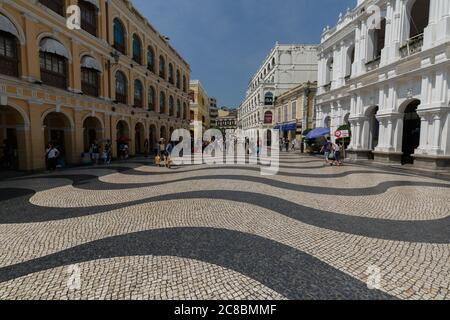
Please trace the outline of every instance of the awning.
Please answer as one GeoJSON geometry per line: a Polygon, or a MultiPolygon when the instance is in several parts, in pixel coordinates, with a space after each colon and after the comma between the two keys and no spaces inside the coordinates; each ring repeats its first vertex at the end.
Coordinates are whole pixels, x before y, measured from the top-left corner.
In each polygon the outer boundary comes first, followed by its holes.
{"type": "Polygon", "coordinates": [[[97,7],[99,10],[99,4],[98,0],[83,0],[90,3],[97,7]]]}
{"type": "Polygon", "coordinates": [[[101,64],[97,61],[97,60],[90,56],[84,56],[81,61],[81,67],[91,69],[98,70],[96,71],[103,72],[101,64]]]}
{"type": "Polygon", "coordinates": [[[330,128],[316,128],[309,132],[305,138],[309,140],[315,139],[320,137],[324,137],[325,136],[330,135],[330,128]]]}
{"type": "Polygon", "coordinates": [[[280,130],[280,125],[276,125],[274,128],[274,130],[280,130]]]}
{"type": "Polygon", "coordinates": [[[295,123],[291,123],[287,124],[284,124],[282,127],[282,131],[295,131],[297,128],[297,124],[295,123]]]}
{"type": "Polygon", "coordinates": [[[11,34],[18,38],[19,38],[19,35],[17,30],[13,23],[5,16],[0,14],[0,30],[11,34]]]}
{"type": "Polygon", "coordinates": [[[69,59],[69,54],[64,45],[59,42],[58,41],[51,38],[44,38],[40,43],[40,50],[43,52],[53,53],[58,55],[63,56],[69,59]]]}

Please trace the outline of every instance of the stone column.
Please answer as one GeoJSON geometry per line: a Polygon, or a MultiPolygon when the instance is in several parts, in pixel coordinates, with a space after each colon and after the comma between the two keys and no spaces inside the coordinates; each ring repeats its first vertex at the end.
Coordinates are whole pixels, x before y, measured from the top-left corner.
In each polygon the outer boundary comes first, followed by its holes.
{"type": "Polygon", "coordinates": [[[44,140],[44,128],[41,117],[43,111],[42,107],[42,103],[35,101],[29,101],[30,117],[30,125],[32,134],[30,138],[31,154],[31,161],[33,169],[44,169],[46,165],[45,162],[45,151],[46,143],[44,140]]]}

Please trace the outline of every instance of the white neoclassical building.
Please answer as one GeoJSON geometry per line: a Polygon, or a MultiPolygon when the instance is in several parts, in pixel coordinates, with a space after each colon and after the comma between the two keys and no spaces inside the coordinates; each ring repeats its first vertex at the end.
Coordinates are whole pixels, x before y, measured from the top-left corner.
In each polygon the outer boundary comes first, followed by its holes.
{"type": "Polygon", "coordinates": [[[348,150],[351,157],[357,159],[362,158],[391,163],[413,163],[417,166],[436,168],[450,167],[450,109],[449,105],[450,93],[449,81],[450,69],[450,0],[358,0],[356,8],[339,17],[339,23],[333,28],[325,27],[319,49],[319,90],[316,105],[316,127],[330,126],[333,131],[341,125],[350,124],[352,132],[352,140],[348,150]]]}
{"type": "Polygon", "coordinates": [[[238,126],[242,129],[272,129],[274,121],[274,102],[277,97],[302,83],[317,81],[317,46],[296,44],[285,45],[276,43],[275,47],[271,51],[263,62],[260,68],[252,78],[249,83],[245,99],[241,104],[238,110],[238,126]]]}

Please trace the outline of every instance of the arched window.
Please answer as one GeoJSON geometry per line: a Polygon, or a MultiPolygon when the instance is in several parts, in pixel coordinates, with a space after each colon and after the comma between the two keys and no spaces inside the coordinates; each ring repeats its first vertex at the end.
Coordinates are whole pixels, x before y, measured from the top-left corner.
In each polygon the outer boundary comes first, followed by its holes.
{"type": "Polygon", "coordinates": [[[0,28],[0,73],[10,76],[19,77],[19,62],[18,39],[18,34],[17,30],[11,21],[6,17],[0,14],[0,19],[1,23],[0,28]]]}
{"type": "Polygon", "coordinates": [[[147,52],[147,69],[152,72],[154,72],[154,50],[150,47],[148,47],[147,52]]]}
{"type": "Polygon", "coordinates": [[[181,89],[181,75],[179,70],[177,70],[176,73],[176,87],[179,89],[181,89]]]}
{"type": "Polygon", "coordinates": [[[429,25],[430,4],[430,0],[415,0],[415,1],[411,8],[410,21],[410,38],[413,38],[423,34],[425,29],[429,25]]]}
{"type": "Polygon", "coordinates": [[[138,35],[134,34],[133,37],[133,60],[138,63],[141,64],[142,64],[142,56],[141,41],[138,35]]]}
{"type": "Polygon", "coordinates": [[[176,111],[177,115],[177,118],[181,118],[181,101],[179,100],[177,100],[177,113],[176,111]]]}
{"type": "Polygon", "coordinates": [[[380,28],[373,29],[370,36],[372,48],[372,56],[368,59],[372,61],[377,60],[381,57],[382,50],[384,49],[385,45],[386,22],[386,21],[387,20],[383,18],[380,23],[380,28]]]}
{"type": "Polygon", "coordinates": [[[81,61],[81,76],[82,92],[87,95],[95,97],[99,97],[100,87],[100,74],[102,71],[101,66],[99,62],[93,58],[89,56],[84,56],[81,61]]]}
{"type": "Polygon", "coordinates": [[[325,85],[328,86],[330,85],[333,79],[333,76],[334,62],[333,58],[330,58],[327,63],[326,70],[325,85]]]}
{"type": "Polygon", "coordinates": [[[165,60],[163,56],[160,56],[159,59],[159,76],[164,79],[166,78],[166,67],[165,60]]]}
{"type": "Polygon", "coordinates": [[[52,86],[63,89],[66,89],[68,84],[67,67],[67,62],[69,58],[68,52],[64,46],[59,42],[51,38],[43,38],[40,43],[40,62],[41,80],[44,84],[52,86]]]}
{"type": "Polygon", "coordinates": [[[351,77],[352,71],[352,66],[355,60],[355,47],[354,45],[350,47],[347,52],[346,67],[346,77],[349,78],[351,77]]]}
{"type": "Polygon", "coordinates": [[[187,83],[186,76],[183,76],[183,92],[187,93],[187,83]]]}
{"type": "Polygon", "coordinates": [[[134,83],[134,107],[137,108],[142,108],[143,106],[143,88],[142,84],[140,80],[135,80],[134,83]]]}
{"type": "Polygon", "coordinates": [[[123,25],[119,19],[115,18],[113,22],[114,36],[114,45],[113,45],[115,49],[124,54],[126,54],[126,48],[125,29],[123,25]]]}
{"type": "Polygon", "coordinates": [[[150,86],[148,92],[148,110],[151,111],[155,111],[156,99],[154,86],[150,86]]]}
{"type": "Polygon", "coordinates": [[[163,114],[165,113],[166,109],[166,97],[164,92],[162,90],[160,93],[160,113],[163,114]]]}
{"type": "Polygon", "coordinates": [[[169,77],[168,81],[172,84],[174,84],[174,69],[172,63],[169,63],[169,77]]]}
{"type": "Polygon", "coordinates": [[[79,1],[78,4],[80,8],[81,12],[81,28],[89,33],[94,36],[97,36],[97,17],[98,7],[89,1],[79,1]]]}
{"type": "Polygon", "coordinates": [[[64,15],[64,8],[65,8],[64,4],[65,0],[39,0],[39,2],[53,11],[62,16],[64,15]]]}
{"type": "Polygon", "coordinates": [[[271,105],[273,105],[273,93],[271,92],[267,92],[265,95],[265,104],[266,106],[271,105]]]}
{"type": "Polygon", "coordinates": [[[125,76],[123,72],[119,71],[117,71],[115,76],[116,80],[116,102],[118,103],[127,104],[127,81],[125,76]]]}
{"type": "Polygon", "coordinates": [[[169,99],[169,116],[174,116],[174,100],[173,96],[170,96],[169,99]]]}

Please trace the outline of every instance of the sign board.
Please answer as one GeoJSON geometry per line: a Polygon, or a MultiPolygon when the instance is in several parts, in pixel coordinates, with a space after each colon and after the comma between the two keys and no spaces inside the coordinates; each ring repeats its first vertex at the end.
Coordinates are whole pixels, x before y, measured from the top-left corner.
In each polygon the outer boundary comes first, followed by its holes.
{"type": "Polygon", "coordinates": [[[350,134],[348,130],[337,130],[335,133],[335,137],[339,139],[343,138],[347,138],[350,137],[350,134]]]}

